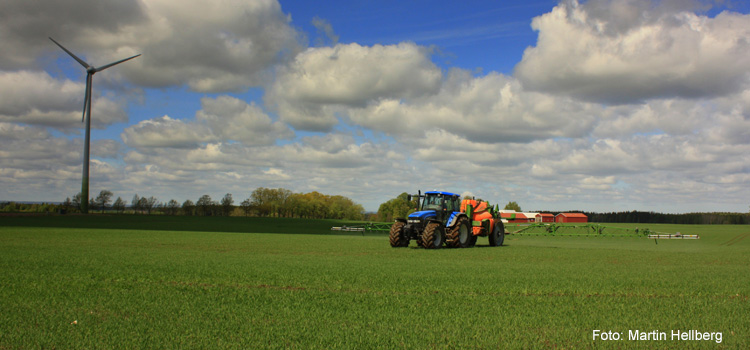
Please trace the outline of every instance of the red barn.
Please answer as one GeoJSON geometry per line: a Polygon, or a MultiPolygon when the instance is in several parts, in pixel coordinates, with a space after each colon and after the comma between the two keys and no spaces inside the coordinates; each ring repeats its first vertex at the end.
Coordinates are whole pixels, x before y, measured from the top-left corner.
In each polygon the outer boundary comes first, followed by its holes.
{"type": "Polygon", "coordinates": [[[587,223],[588,219],[586,215],[581,213],[561,213],[555,216],[555,222],[562,223],[587,223]]]}
{"type": "Polygon", "coordinates": [[[540,214],[536,214],[536,222],[541,223],[549,223],[554,222],[554,215],[553,215],[549,213],[538,213],[540,214]]]}
{"type": "Polygon", "coordinates": [[[518,212],[501,212],[500,215],[502,219],[506,219],[508,223],[525,223],[529,222],[528,218],[522,213],[518,212]]]}

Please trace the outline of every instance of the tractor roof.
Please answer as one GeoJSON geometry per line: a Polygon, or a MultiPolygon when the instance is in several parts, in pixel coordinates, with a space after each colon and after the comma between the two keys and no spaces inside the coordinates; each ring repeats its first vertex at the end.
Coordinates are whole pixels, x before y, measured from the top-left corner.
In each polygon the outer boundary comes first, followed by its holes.
{"type": "Polygon", "coordinates": [[[439,191],[426,191],[425,194],[440,194],[450,196],[461,196],[458,194],[449,192],[439,191]]]}

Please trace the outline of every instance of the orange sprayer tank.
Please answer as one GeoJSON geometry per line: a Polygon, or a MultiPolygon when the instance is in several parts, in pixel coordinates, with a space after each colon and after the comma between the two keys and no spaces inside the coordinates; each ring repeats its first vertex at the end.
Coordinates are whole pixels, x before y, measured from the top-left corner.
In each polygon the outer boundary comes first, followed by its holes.
{"type": "Polygon", "coordinates": [[[479,201],[472,199],[464,199],[461,203],[461,211],[470,215],[469,219],[472,221],[472,230],[474,235],[478,235],[482,234],[483,226],[482,228],[481,223],[485,220],[490,220],[490,226],[486,229],[491,232],[494,222],[492,221],[493,217],[492,213],[488,211],[488,203],[483,201],[479,201]],[[469,204],[471,207],[471,213],[468,212],[468,208],[469,204]],[[480,226],[474,226],[477,222],[480,226]]]}

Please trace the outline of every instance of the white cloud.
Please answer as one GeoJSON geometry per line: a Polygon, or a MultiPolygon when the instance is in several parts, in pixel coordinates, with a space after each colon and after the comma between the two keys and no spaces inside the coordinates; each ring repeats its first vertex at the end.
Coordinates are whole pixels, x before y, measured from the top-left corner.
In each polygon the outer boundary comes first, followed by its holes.
{"type": "Polygon", "coordinates": [[[277,168],[270,168],[267,170],[263,171],[263,174],[271,176],[278,179],[282,179],[286,180],[292,178],[281,169],[277,168]]]}
{"type": "MultiPolygon", "coordinates": [[[[22,70],[13,72],[7,72],[0,71],[0,121],[13,122],[41,125],[63,128],[80,128],[84,125],[81,122],[85,84],[73,82],[69,80],[58,80],[43,72],[22,70]]],[[[127,121],[128,117],[124,109],[124,103],[94,94],[92,108],[92,128],[103,128],[110,124],[127,121]]]]}
{"type": "Polygon", "coordinates": [[[217,140],[227,141],[231,140],[241,142],[246,145],[267,145],[272,144],[278,139],[290,139],[294,133],[282,122],[274,121],[259,107],[253,102],[247,103],[239,99],[227,96],[220,96],[215,99],[205,98],[201,99],[203,109],[196,113],[196,121],[205,123],[216,136],[217,140]]]}
{"type": "Polygon", "coordinates": [[[66,47],[95,66],[101,65],[140,53],[142,56],[106,74],[112,76],[122,75],[139,86],[162,87],[188,85],[193,91],[208,92],[240,91],[267,82],[269,69],[287,60],[300,50],[297,33],[290,25],[291,19],[282,12],[280,4],[274,0],[243,1],[233,0],[218,2],[195,0],[188,1],[160,0],[102,1],[93,6],[87,1],[67,1],[63,3],[52,1],[35,2],[33,7],[23,0],[7,0],[0,5],[0,37],[4,37],[4,48],[0,54],[0,68],[20,68],[37,66],[39,54],[44,52],[62,56],[67,55],[46,38],[52,36],[66,47]]]}
{"type": "Polygon", "coordinates": [[[325,36],[333,45],[337,44],[339,39],[339,35],[335,34],[332,26],[329,21],[315,16],[311,22],[318,32],[319,38],[316,40],[319,46],[323,46],[326,40],[321,36],[325,36]]]}
{"type": "Polygon", "coordinates": [[[572,101],[565,97],[559,98],[551,95],[525,91],[515,79],[496,73],[492,73],[479,77],[473,77],[464,71],[453,70],[436,94],[420,98],[396,100],[384,99],[361,109],[350,110],[351,121],[371,129],[408,138],[436,129],[444,130],[471,141],[486,143],[501,143],[526,142],[553,137],[579,137],[587,134],[592,129],[596,114],[602,111],[596,106],[572,101]]]}
{"type": "Polygon", "coordinates": [[[136,63],[128,77],[138,84],[148,86],[163,86],[187,84],[193,91],[206,92],[239,91],[265,82],[268,69],[292,56],[299,50],[298,34],[290,25],[290,18],[282,12],[280,4],[274,0],[251,1],[234,0],[221,2],[160,0],[145,3],[149,26],[144,28],[133,28],[131,33],[147,35],[146,40],[140,39],[133,44],[135,50],[143,54],[143,59],[136,63]]]}
{"type": "Polygon", "coordinates": [[[128,176],[122,183],[143,193],[154,193],[158,196],[175,196],[168,193],[180,193],[182,200],[189,198],[194,200],[206,192],[214,196],[233,193],[236,199],[246,198],[255,187],[281,187],[300,192],[319,191],[323,193],[344,195],[359,199],[370,208],[390,198],[391,190],[415,190],[410,182],[404,179],[416,178],[417,169],[404,162],[400,152],[385,144],[357,143],[352,136],[337,134],[306,137],[288,144],[249,147],[238,143],[210,143],[193,148],[144,148],[130,151],[124,159],[128,176]]]}
{"type": "MultiPolygon", "coordinates": [[[[7,200],[46,200],[61,201],[78,193],[81,188],[81,174],[83,143],[80,138],[72,139],[54,136],[43,128],[0,122],[0,137],[3,141],[0,151],[0,198],[7,200]]],[[[92,189],[106,186],[111,189],[120,188],[116,185],[122,174],[115,170],[118,167],[102,159],[119,157],[119,145],[111,140],[92,141],[90,170],[92,189]]]]}
{"type": "Polygon", "coordinates": [[[522,61],[516,66],[515,74],[527,88],[594,101],[610,103],[630,103],[655,98],[683,97],[688,98],[722,96],[748,86],[750,61],[746,59],[750,53],[750,15],[723,12],[713,18],[686,11],[653,11],[648,1],[596,1],[580,4],[576,1],[559,3],[551,12],[535,18],[531,27],[539,33],[537,45],[526,49],[522,61]],[[606,3],[607,12],[601,10],[601,3],[606,3]],[[612,10],[619,5],[624,11],[612,10]]]}
{"type": "Polygon", "coordinates": [[[236,141],[248,146],[258,146],[274,144],[278,139],[290,139],[294,133],[283,123],[274,121],[253,103],[249,104],[236,98],[227,96],[220,96],[215,99],[205,97],[201,100],[203,109],[197,112],[194,120],[174,119],[168,116],[142,121],[124,130],[122,138],[127,145],[139,148],[169,147],[174,148],[195,148],[204,143],[211,143],[236,141]]]}
{"type": "Polygon", "coordinates": [[[127,128],[121,135],[124,143],[132,147],[147,148],[169,147],[176,148],[192,148],[202,143],[215,139],[206,125],[197,125],[178,119],[174,119],[167,116],[162,117],[142,121],[135,125],[127,128]]]}
{"type": "MultiPolygon", "coordinates": [[[[0,3],[0,35],[3,39],[3,48],[0,52],[0,69],[17,69],[34,67],[43,52],[51,52],[59,49],[46,38],[50,36],[56,37],[75,47],[90,49],[110,49],[135,38],[126,31],[147,24],[142,1],[101,0],[94,7],[88,0],[50,1],[38,1],[31,3],[21,0],[7,0],[0,3]]],[[[99,64],[106,63],[102,60],[99,64]]]]}
{"type": "Polygon", "coordinates": [[[334,106],[363,106],[371,101],[392,98],[409,98],[434,93],[439,86],[442,76],[441,70],[431,62],[428,50],[411,43],[403,43],[396,45],[366,47],[355,44],[339,44],[334,47],[311,48],[297,56],[293,63],[280,71],[277,79],[269,91],[266,100],[277,109],[282,119],[296,128],[320,131],[329,130],[337,122],[334,106]]]}

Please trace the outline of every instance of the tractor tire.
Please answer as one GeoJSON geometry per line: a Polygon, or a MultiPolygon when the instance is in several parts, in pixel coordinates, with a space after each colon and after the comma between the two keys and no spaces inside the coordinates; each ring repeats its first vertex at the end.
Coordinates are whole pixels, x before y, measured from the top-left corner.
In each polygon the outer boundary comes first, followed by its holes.
{"type": "Polygon", "coordinates": [[[443,227],[440,223],[432,222],[428,223],[423,232],[420,243],[424,248],[429,249],[436,249],[441,248],[445,240],[445,233],[443,227]]]}
{"type": "Polygon", "coordinates": [[[469,221],[466,217],[461,217],[454,226],[450,229],[446,235],[446,245],[450,247],[463,248],[473,247],[472,240],[475,242],[475,238],[472,231],[469,221]]]}
{"type": "Polygon", "coordinates": [[[409,244],[409,240],[404,233],[404,229],[405,223],[398,221],[392,225],[390,230],[389,239],[391,247],[407,247],[409,244]]]}
{"type": "Polygon", "coordinates": [[[489,236],[489,245],[494,247],[495,246],[502,246],[504,242],[505,234],[504,226],[502,221],[497,221],[492,232],[489,236]]]}

